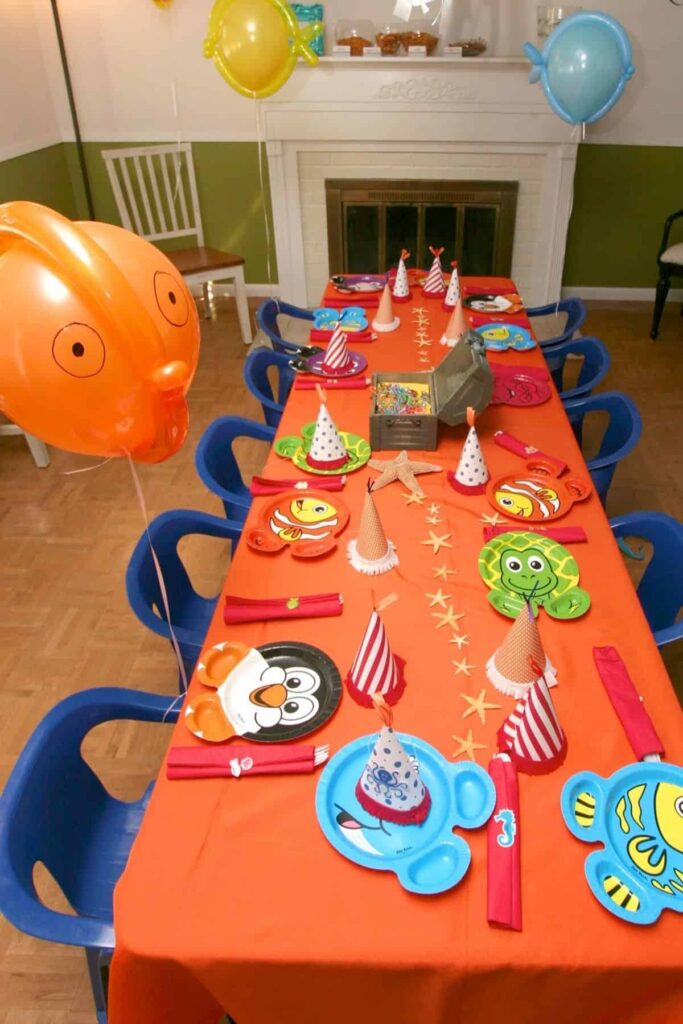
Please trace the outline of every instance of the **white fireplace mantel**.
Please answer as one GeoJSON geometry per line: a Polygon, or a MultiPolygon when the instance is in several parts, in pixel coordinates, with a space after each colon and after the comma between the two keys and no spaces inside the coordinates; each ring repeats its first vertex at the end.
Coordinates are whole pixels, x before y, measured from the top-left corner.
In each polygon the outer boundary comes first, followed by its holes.
{"type": "Polygon", "coordinates": [[[281,297],[302,305],[318,302],[321,284],[329,274],[323,186],[325,177],[423,178],[513,180],[520,182],[512,272],[530,306],[559,298],[577,149],[577,132],[551,112],[538,86],[528,85],[527,67],[515,61],[489,62],[468,66],[468,61],[396,61],[359,66],[352,61],[297,68],[289,83],[260,108],[268,161],[281,297]]]}

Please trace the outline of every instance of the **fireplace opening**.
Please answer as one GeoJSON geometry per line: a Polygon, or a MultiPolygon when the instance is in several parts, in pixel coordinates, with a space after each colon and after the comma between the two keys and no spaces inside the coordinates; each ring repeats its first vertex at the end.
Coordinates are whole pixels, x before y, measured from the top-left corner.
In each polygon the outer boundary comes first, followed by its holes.
{"type": "Polygon", "coordinates": [[[326,179],[325,184],[327,216],[329,265],[331,273],[367,273],[385,269],[397,263],[402,247],[410,250],[416,266],[430,265],[429,246],[443,246],[442,265],[447,268],[452,260],[458,260],[460,272],[466,275],[510,275],[518,186],[514,181],[459,181],[326,179]]]}

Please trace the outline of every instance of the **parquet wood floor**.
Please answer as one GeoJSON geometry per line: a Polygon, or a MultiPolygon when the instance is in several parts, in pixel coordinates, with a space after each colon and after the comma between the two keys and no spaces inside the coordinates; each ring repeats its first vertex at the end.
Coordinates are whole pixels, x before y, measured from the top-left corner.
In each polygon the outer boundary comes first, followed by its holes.
{"type": "MultiPolygon", "coordinates": [[[[91,471],[70,476],[64,474],[94,461],[52,450],[52,464],[47,470],[36,470],[22,438],[0,439],[0,783],[5,779],[31,731],[55,701],[75,690],[97,685],[117,685],[171,694],[176,692],[177,669],[168,643],[146,631],[128,609],[123,582],[128,557],[144,525],[127,465],[116,460],[91,471]]],[[[657,344],[649,340],[650,307],[644,304],[592,306],[584,332],[602,337],[608,345],[614,362],[605,386],[630,393],[642,412],[645,431],[637,449],[618,470],[609,495],[608,514],[637,509],[657,509],[679,515],[683,494],[683,370],[683,321],[676,306],[667,307],[657,344]]],[[[217,321],[203,321],[203,343],[199,370],[190,396],[191,432],[183,451],[164,464],[139,469],[149,515],[183,505],[222,515],[220,503],[204,489],[194,470],[193,452],[204,429],[218,414],[237,413],[260,419],[260,409],[242,385],[242,363],[245,356],[233,307],[220,303],[217,321]]],[[[33,941],[2,921],[0,925],[0,1024],[92,1024],[94,1018],[83,956],[79,951],[33,941]]],[[[86,755],[116,795],[133,799],[157,771],[168,737],[167,728],[120,723],[98,728],[87,741],[86,755]]],[[[227,567],[218,541],[196,541],[187,555],[192,574],[203,593],[216,593],[227,567]]],[[[683,684],[683,650],[664,652],[671,678],[683,684]]],[[[263,458],[262,446],[255,444],[242,453],[250,473],[259,470],[263,458]]],[[[60,908],[58,892],[41,880],[41,890],[60,908]]]]}

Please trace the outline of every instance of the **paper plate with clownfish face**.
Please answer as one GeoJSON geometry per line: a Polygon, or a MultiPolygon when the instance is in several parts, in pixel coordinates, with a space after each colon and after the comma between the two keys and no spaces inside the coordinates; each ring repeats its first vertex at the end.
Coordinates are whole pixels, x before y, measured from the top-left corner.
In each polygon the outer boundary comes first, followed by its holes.
{"type": "Polygon", "coordinates": [[[185,707],[185,724],[194,735],[209,742],[226,742],[236,736],[257,742],[281,742],[295,740],[315,731],[334,714],[343,695],[339,670],[326,653],[311,645],[298,642],[278,641],[252,648],[238,641],[226,641],[202,652],[196,670],[199,680],[213,691],[194,694],[185,707]]]}
{"type": "Polygon", "coordinates": [[[319,557],[335,549],[337,542],[336,538],[348,524],[349,514],[347,507],[337,495],[308,488],[303,494],[298,490],[293,490],[274,498],[263,505],[259,513],[257,526],[245,531],[246,542],[253,549],[264,553],[273,554],[288,548],[293,556],[301,558],[319,557]]]}
{"type": "Polygon", "coordinates": [[[553,473],[551,468],[544,465],[542,460],[538,460],[538,468],[530,469],[526,472],[511,474],[490,481],[487,487],[487,497],[493,508],[510,518],[524,520],[528,522],[545,522],[560,518],[570,511],[574,503],[585,499],[591,494],[592,486],[588,481],[577,477],[558,479],[553,473]]]}

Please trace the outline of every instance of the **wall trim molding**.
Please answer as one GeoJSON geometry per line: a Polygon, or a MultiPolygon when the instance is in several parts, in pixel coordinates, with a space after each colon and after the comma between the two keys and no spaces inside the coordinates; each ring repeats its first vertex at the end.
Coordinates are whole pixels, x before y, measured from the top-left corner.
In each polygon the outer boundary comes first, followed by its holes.
{"type": "Polygon", "coordinates": [[[33,154],[47,148],[51,148],[63,144],[63,141],[58,134],[51,132],[38,135],[28,139],[23,140],[20,144],[13,143],[5,144],[0,144],[0,162],[4,162],[33,154]]]}
{"type": "MultiPolygon", "coordinates": [[[[561,297],[580,297],[586,300],[621,301],[641,301],[654,302],[655,294],[655,288],[607,287],[579,286],[568,286],[561,289],[561,297]]],[[[667,302],[683,302],[683,289],[672,288],[667,297],[667,302]]]]}
{"type": "MultiPolygon", "coordinates": [[[[280,297],[280,286],[276,281],[271,284],[265,283],[245,283],[245,289],[248,297],[256,297],[264,299],[271,297],[275,298],[280,297]]],[[[233,286],[224,282],[218,282],[213,284],[213,291],[214,295],[222,297],[235,295],[233,286]]],[[[202,297],[202,285],[191,287],[191,292],[194,297],[202,297]]]]}

